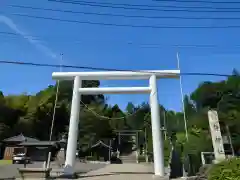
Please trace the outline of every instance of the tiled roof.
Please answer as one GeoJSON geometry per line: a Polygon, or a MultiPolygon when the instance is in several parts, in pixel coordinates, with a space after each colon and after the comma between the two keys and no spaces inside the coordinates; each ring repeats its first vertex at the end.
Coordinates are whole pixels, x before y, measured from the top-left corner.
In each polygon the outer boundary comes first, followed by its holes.
{"type": "Polygon", "coordinates": [[[4,139],[3,142],[36,142],[40,140],[34,138],[28,137],[26,137],[22,134],[8,138],[4,139]]]}
{"type": "Polygon", "coordinates": [[[18,145],[21,146],[52,146],[57,145],[58,142],[56,141],[37,141],[33,142],[28,141],[24,142],[23,142],[18,145]]]}
{"type": "Polygon", "coordinates": [[[90,147],[93,148],[101,145],[108,148],[113,148],[109,146],[102,141],[101,140],[99,141],[95,144],[90,147]]]}

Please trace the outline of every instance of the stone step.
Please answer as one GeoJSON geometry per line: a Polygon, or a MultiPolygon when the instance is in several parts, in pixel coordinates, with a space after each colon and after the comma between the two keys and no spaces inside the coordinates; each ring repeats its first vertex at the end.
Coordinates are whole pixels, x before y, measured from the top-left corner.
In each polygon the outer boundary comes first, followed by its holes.
{"type": "Polygon", "coordinates": [[[120,157],[127,158],[136,158],[136,155],[120,155],[120,157]]]}
{"type": "Polygon", "coordinates": [[[132,159],[136,159],[136,156],[119,156],[122,158],[132,159]]]}
{"type": "Polygon", "coordinates": [[[120,159],[121,159],[123,163],[136,163],[137,159],[136,157],[136,153],[134,150],[133,152],[127,155],[123,155],[125,154],[120,155],[120,159]]]}
{"type": "Polygon", "coordinates": [[[122,163],[126,164],[127,163],[131,163],[129,164],[133,163],[137,163],[137,161],[122,161],[122,163]]]}
{"type": "Polygon", "coordinates": [[[136,158],[132,159],[126,158],[119,158],[123,161],[136,161],[137,159],[136,158]]]}
{"type": "Polygon", "coordinates": [[[120,160],[121,159],[123,163],[136,163],[136,159],[137,161],[136,157],[122,156],[120,156],[120,160]]]}

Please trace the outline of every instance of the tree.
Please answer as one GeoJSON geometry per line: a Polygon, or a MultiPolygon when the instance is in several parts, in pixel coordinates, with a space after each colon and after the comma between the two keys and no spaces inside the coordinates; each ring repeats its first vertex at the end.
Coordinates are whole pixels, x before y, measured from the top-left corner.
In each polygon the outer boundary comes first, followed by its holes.
{"type": "MultiPolygon", "coordinates": [[[[240,146],[240,135],[239,131],[240,125],[240,78],[238,70],[234,70],[233,75],[225,80],[218,82],[202,82],[199,87],[188,96],[184,96],[184,105],[186,114],[189,142],[186,141],[185,132],[185,128],[183,112],[178,112],[170,110],[159,104],[160,121],[162,125],[166,124],[168,138],[175,131],[179,143],[183,144],[185,153],[197,153],[211,150],[211,137],[209,131],[209,126],[207,112],[210,109],[218,110],[220,121],[229,126],[233,139],[234,146],[240,146]]],[[[55,109],[54,125],[52,135],[52,140],[56,140],[60,136],[67,133],[71,106],[73,81],[61,81],[60,85],[57,104],[55,103],[57,84],[51,85],[35,94],[31,95],[24,93],[17,95],[11,95],[5,96],[0,90],[0,139],[15,135],[22,133],[27,136],[32,136],[41,140],[49,140],[51,126],[53,121],[53,113],[55,109]]],[[[105,97],[101,95],[89,95],[81,97],[80,107],[79,141],[81,146],[85,145],[88,146],[97,141],[105,138],[110,139],[116,136],[115,130],[147,130],[147,135],[148,151],[152,152],[152,141],[151,118],[150,107],[148,103],[144,103],[137,105],[129,102],[124,113],[117,104],[112,106],[108,104],[105,97]]],[[[99,87],[100,81],[83,81],[83,87],[99,87]]],[[[165,149],[165,155],[169,157],[169,152],[165,149]]],[[[169,144],[166,139],[165,145],[169,144]]]]}
{"type": "Polygon", "coordinates": [[[96,104],[91,104],[87,109],[86,107],[81,110],[80,116],[79,131],[80,143],[83,144],[87,144],[89,145],[96,142],[96,141],[107,138],[112,138],[113,134],[113,129],[112,129],[110,120],[105,116],[105,108],[104,106],[100,106],[96,104]],[[94,114],[93,112],[92,108],[93,110],[94,108],[94,114]]]}
{"type": "Polygon", "coordinates": [[[126,112],[129,114],[133,114],[136,110],[136,109],[133,103],[131,102],[129,102],[126,107],[126,112]]]}
{"type": "Polygon", "coordinates": [[[149,104],[145,103],[142,103],[142,104],[136,107],[135,106],[133,111],[132,109],[132,113],[128,114],[127,117],[127,124],[134,130],[142,130],[145,128],[146,122],[144,121],[148,121],[147,125],[148,124],[150,124],[150,119],[145,119],[146,114],[150,113],[150,108],[149,104]]]}
{"type": "Polygon", "coordinates": [[[210,82],[205,82],[201,84],[200,85],[191,95],[191,100],[193,100],[196,106],[197,110],[201,109],[205,107],[213,108],[217,108],[217,104],[221,99],[225,91],[225,81],[221,81],[221,82],[214,83],[210,82]]]}
{"type": "Polygon", "coordinates": [[[186,94],[184,97],[184,106],[186,117],[187,119],[193,115],[196,114],[196,110],[194,105],[190,99],[186,94]]]}
{"type": "MultiPolygon", "coordinates": [[[[35,95],[29,95],[25,94],[4,96],[2,92],[0,94],[0,121],[2,129],[0,134],[15,135],[21,133],[26,135],[31,136],[44,140],[48,140],[50,135],[50,129],[53,119],[53,113],[55,106],[56,92],[57,84],[53,85],[49,85],[46,89],[42,90],[35,95]],[[38,127],[42,127],[46,130],[43,134],[43,129],[38,127]],[[12,128],[10,132],[7,126],[12,128]]],[[[56,107],[56,111],[54,120],[53,137],[55,139],[66,130],[66,125],[68,124],[69,118],[70,107],[72,95],[72,82],[67,81],[63,81],[59,83],[59,87],[58,101],[56,107]]],[[[105,100],[103,95],[90,95],[88,96],[82,96],[82,103],[87,104],[94,102],[100,104],[104,104],[105,100]]],[[[100,83],[97,81],[83,81],[83,87],[98,87],[100,83]]]]}

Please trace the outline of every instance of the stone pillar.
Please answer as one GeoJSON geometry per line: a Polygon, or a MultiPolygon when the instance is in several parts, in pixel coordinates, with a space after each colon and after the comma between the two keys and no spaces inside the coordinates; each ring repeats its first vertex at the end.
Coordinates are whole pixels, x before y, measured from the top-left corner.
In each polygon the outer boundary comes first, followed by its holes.
{"type": "Polygon", "coordinates": [[[209,110],[208,113],[209,124],[211,133],[213,147],[214,151],[215,161],[216,163],[220,162],[225,159],[225,154],[221,132],[219,121],[217,111],[211,110],[209,110]]]}

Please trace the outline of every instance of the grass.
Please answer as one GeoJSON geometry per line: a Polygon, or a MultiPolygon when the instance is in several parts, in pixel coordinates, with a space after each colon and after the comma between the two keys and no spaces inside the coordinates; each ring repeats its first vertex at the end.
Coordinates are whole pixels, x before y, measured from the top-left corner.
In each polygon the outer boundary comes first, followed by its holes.
{"type": "Polygon", "coordinates": [[[12,164],[12,160],[0,160],[0,165],[5,165],[12,164]]]}

